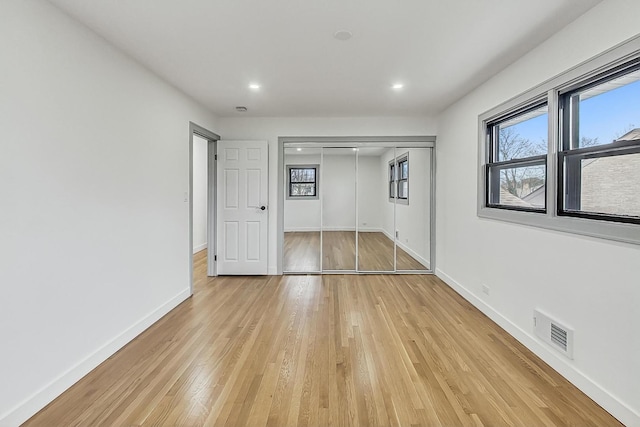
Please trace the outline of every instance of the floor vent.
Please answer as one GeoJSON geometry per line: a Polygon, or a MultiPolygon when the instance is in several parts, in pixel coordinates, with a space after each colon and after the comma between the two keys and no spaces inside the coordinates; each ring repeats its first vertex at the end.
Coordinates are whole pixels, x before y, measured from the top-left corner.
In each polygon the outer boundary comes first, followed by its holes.
{"type": "Polygon", "coordinates": [[[570,328],[551,318],[545,314],[537,310],[534,310],[534,329],[537,336],[557,350],[559,351],[569,358],[573,360],[573,330],[570,328]]]}

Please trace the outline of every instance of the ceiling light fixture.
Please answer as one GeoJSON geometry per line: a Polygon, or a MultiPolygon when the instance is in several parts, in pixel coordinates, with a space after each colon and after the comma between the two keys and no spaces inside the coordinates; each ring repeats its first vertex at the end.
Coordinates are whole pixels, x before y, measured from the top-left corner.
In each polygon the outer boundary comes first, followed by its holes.
{"type": "Polygon", "coordinates": [[[260,85],[255,83],[251,83],[249,86],[249,88],[255,90],[260,89],[261,86],[260,85]]]}
{"type": "Polygon", "coordinates": [[[353,35],[350,31],[346,30],[337,30],[333,35],[334,38],[341,41],[346,41],[350,39],[353,35]]]}
{"type": "Polygon", "coordinates": [[[401,89],[405,86],[401,83],[397,83],[392,85],[392,88],[397,90],[400,89],[401,89]]]}
{"type": "Polygon", "coordinates": [[[300,151],[302,151],[302,148],[297,148],[298,153],[300,151]]]}

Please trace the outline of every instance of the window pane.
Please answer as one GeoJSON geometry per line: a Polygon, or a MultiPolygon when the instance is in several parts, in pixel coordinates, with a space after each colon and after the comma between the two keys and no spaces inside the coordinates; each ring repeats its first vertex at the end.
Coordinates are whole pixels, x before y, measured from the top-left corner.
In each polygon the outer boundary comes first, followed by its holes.
{"type": "Polygon", "coordinates": [[[575,136],[574,148],[607,144],[620,140],[640,138],[640,82],[640,70],[638,70],[581,92],[573,96],[579,97],[578,114],[578,123],[579,135],[575,136]],[[635,130],[636,136],[630,134],[635,130]]]}
{"type": "Polygon", "coordinates": [[[389,198],[394,198],[395,196],[395,182],[391,182],[389,185],[389,198]]]}
{"type": "Polygon", "coordinates": [[[394,165],[390,165],[390,170],[389,181],[395,181],[395,176],[394,171],[395,173],[395,169],[394,165]]]}
{"type": "Polygon", "coordinates": [[[315,182],[315,168],[290,168],[291,178],[291,182],[315,182]]]}
{"type": "Polygon", "coordinates": [[[631,216],[640,217],[640,192],[637,185],[640,181],[640,154],[629,154],[620,156],[604,157],[593,159],[582,159],[581,164],[581,210],[585,212],[597,213],[621,216],[631,216]]]}
{"type": "Polygon", "coordinates": [[[496,168],[490,168],[489,182],[492,183],[490,198],[493,204],[536,209],[545,208],[546,204],[546,195],[545,186],[546,168],[543,164],[538,166],[518,166],[500,169],[496,168]]]}
{"type": "Polygon", "coordinates": [[[545,105],[499,123],[495,127],[497,142],[496,151],[497,161],[503,161],[515,159],[519,159],[547,154],[548,150],[547,140],[548,136],[548,107],[545,105]]]}
{"type": "Polygon", "coordinates": [[[315,184],[301,184],[291,183],[291,196],[315,196],[315,184]]]}
{"type": "Polygon", "coordinates": [[[399,192],[398,197],[404,199],[408,198],[408,181],[401,181],[397,184],[399,184],[398,190],[399,192]]]}
{"type": "Polygon", "coordinates": [[[400,163],[401,173],[401,179],[407,179],[408,177],[408,162],[406,161],[404,161],[400,163]]]}

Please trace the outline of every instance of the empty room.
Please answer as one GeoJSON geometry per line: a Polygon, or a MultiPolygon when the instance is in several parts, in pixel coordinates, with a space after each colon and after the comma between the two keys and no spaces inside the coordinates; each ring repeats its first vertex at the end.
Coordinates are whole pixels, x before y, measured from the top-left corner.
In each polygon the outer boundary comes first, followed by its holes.
{"type": "Polygon", "coordinates": [[[0,278],[0,426],[640,426],[640,2],[633,0],[329,0],[325,1],[3,0],[0,4],[0,278]]]}

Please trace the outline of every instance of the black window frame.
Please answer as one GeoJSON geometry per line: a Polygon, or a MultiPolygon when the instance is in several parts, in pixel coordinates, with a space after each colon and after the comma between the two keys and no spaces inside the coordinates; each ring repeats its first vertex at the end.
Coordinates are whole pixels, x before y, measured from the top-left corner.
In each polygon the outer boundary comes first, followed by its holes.
{"type": "Polygon", "coordinates": [[[286,166],[287,176],[287,186],[286,199],[291,200],[314,200],[319,199],[319,164],[292,164],[286,166]],[[291,177],[292,171],[297,170],[306,170],[309,169],[314,169],[314,181],[300,181],[292,182],[291,177]],[[292,194],[292,189],[294,184],[313,184],[314,191],[314,195],[298,195],[292,194]]]}
{"type": "Polygon", "coordinates": [[[410,186],[409,181],[410,172],[409,159],[409,152],[407,152],[393,159],[389,163],[387,189],[389,198],[389,202],[394,202],[405,205],[409,204],[409,191],[410,186]],[[405,181],[407,184],[407,193],[405,197],[400,197],[399,194],[400,187],[405,181]],[[407,164],[407,176],[402,179],[402,164],[407,164]]]}
{"type": "Polygon", "coordinates": [[[508,111],[498,117],[486,122],[485,129],[486,158],[484,166],[485,183],[484,196],[484,205],[489,208],[547,214],[547,185],[549,178],[548,153],[543,155],[531,156],[507,160],[499,160],[499,134],[500,124],[517,117],[531,112],[546,106],[549,115],[549,106],[546,97],[532,101],[523,106],[508,111]],[[545,166],[545,185],[545,206],[541,208],[509,205],[500,203],[501,170],[527,166],[545,166]]]}
{"type": "Polygon", "coordinates": [[[579,122],[580,118],[579,109],[579,97],[580,93],[631,73],[640,71],[640,59],[636,59],[605,71],[594,76],[589,79],[583,80],[563,90],[558,92],[559,149],[557,156],[557,163],[558,167],[556,203],[558,216],[571,217],[635,224],[640,224],[640,217],[636,216],[615,215],[581,210],[581,202],[582,160],[620,156],[640,153],[640,140],[624,141],[619,141],[588,147],[580,147],[579,122]]]}

